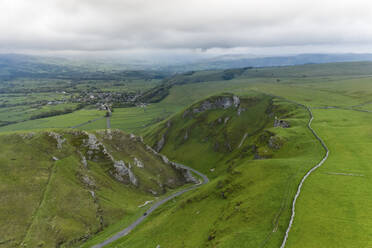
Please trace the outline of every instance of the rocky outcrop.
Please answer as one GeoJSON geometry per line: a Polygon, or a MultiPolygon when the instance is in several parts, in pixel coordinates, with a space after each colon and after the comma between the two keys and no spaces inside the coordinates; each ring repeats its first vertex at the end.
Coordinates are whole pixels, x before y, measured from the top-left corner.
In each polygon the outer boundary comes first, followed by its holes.
{"type": "Polygon", "coordinates": [[[113,176],[119,181],[124,183],[126,182],[125,178],[128,177],[131,184],[135,185],[133,186],[138,186],[138,181],[133,172],[126,166],[124,162],[120,160],[121,161],[116,161],[114,162],[115,172],[113,172],[113,176]]]}
{"type": "Polygon", "coordinates": [[[234,95],[233,98],[233,103],[236,108],[240,105],[240,98],[238,96],[234,95]]]}
{"type": "Polygon", "coordinates": [[[98,160],[101,151],[105,158],[110,160],[113,164],[114,170],[110,172],[118,181],[125,183],[129,181],[132,185],[137,186],[138,186],[138,181],[134,174],[129,167],[127,167],[123,161],[116,161],[112,155],[108,152],[106,148],[97,138],[94,134],[88,133],[85,132],[88,138],[84,140],[83,145],[84,146],[88,148],[87,155],[88,153],[88,159],[91,160],[98,160]]]}
{"type": "Polygon", "coordinates": [[[289,128],[290,126],[291,125],[287,122],[283,120],[281,120],[276,117],[275,118],[274,123],[274,127],[276,127],[289,128]]]}
{"type": "Polygon", "coordinates": [[[94,180],[88,176],[86,175],[85,174],[82,178],[83,183],[90,188],[94,188],[96,185],[94,180]]]}
{"type": "Polygon", "coordinates": [[[165,134],[163,134],[161,138],[158,142],[156,147],[156,151],[159,152],[161,151],[165,144],[165,134]]]}
{"type": "Polygon", "coordinates": [[[53,132],[49,132],[48,134],[49,136],[54,138],[55,139],[57,143],[57,147],[58,149],[62,149],[62,147],[63,143],[67,140],[64,138],[63,137],[63,136],[57,133],[53,132]]]}
{"type": "Polygon", "coordinates": [[[232,107],[238,108],[240,105],[240,99],[239,97],[234,95],[235,96],[223,96],[213,97],[204,101],[197,106],[198,107],[193,107],[190,109],[185,110],[183,114],[183,118],[188,117],[191,113],[195,114],[204,112],[209,110],[216,109],[226,109],[232,107]]]}
{"type": "Polygon", "coordinates": [[[272,148],[270,149],[279,150],[281,148],[282,144],[282,143],[281,139],[276,136],[271,136],[268,141],[268,147],[272,148]]]}
{"type": "Polygon", "coordinates": [[[35,133],[34,132],[31,132],[27,133],[22,133],[18,135],[23,139],[30,139],[34,137],[35,135],[35,133]]]}
{"type": "Polygon", "coordinates": [[[143,162],[142,162],[138,159],[135,157],[134,158],[134,163],[137,167],[142,168],[144,168],[144,166],[143,162]]]}

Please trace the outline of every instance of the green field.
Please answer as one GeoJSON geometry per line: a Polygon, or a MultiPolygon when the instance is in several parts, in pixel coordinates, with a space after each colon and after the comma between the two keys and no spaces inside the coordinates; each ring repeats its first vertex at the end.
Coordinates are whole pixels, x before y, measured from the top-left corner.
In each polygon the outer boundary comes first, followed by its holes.
{"type": "MultiPolygon", "coordinates": [[[[66,128],[70,127],[104,116],[105,112],[96,110],[82,109],[84,110],[79,110],[69,114],[61,115],[53,117],[45,118],[34,120],[27,121],[2,127],[0,127],[0,132],[14,131],[23,130],[31,130],[49,128],[66,128]]],[[[106,126],[99,126],[100,129],[106,126]]]]}
{"type": "MultiPolygon", "coordinates": [[[[324,155],[324,149],[308,128],[309,114],[299,103],[311,108],[314,116],[312,127],[328,146],[330,153],[326,162],[306,179],[296,205],[296,214],[286,247],[343,247],[368,248],[372,246],[372,207],[371,162],[372,113],[359,111],[372,111],[372,63],[360,62],[287,67],[255,68],[242,71],[226,80],[226,71],[204,71],[171,77],[168,96],[158,102],[149,103],[146,108],[140,107],[114,108],[111,118],[111,128],[143,136],[146,143],[156,149],[163,136],[166,141],[159,151],[171,159],[188,165],[208,175],[210,182],[161,206],[130,234],[106,247],[125,248],[154,248],[159,244],[161,248],[248,247],[270,248],[280,247],[290,218],[292,201],[300,181],[307,171],[318,163],[324,155]],[[210,109],[200,112],[192,110],[202,106],[203,102],[234,96],[240,96],[243,111],[239,116],[235,107],[210,109]],[[275,117],[290,123],[290,128],[273,127],[275,117]]],[[[30,202],[30,209],[13,209],[19,213],[25,210],[29,219],[17,218],[17,225],[0,230],[5,238],[0,238],[0,247],[12,247],[12,239],[36,242],[38,236],[48,241],[46,228],[40,234],[35,229],[44,228],[46,216],[57,216],[54,221],[65,236],[74,237],[74,233],[83,234],[87,229],[91,235],[98,226],[91,207],[86,211],[74,210],[74,224],[69,216],[62,216],[74,204],[61,205],[62,209],[54,208],[59,202],[40,201],[42,208],[36,215],[32,213],[41,198],[59,194],[63,195],[77,185],[76,179],[66,183],[77,172],[73,164],[80,163],[76,157],[58,161],[53,167],[45,157],[38,168],[30,169],[33,175],[41,175],[33,181],[26,179],[30,165],[15,162],[24,169],[20,175],[9,173],[12,167],[1,166],[5,174],[13,176],[1,179],[23,182],[20,187],[29,188],[33,194],[22,193],[20,199],[9,194],[10,203],[3,206],[2,213],[26,200],[30,202]],[[23,233],[24,237],[9,235],[16,232],[23,233]],[[33,223],[28,230],[24,235],[27,223],[33,223]],[[51,179],[58,187],[47,182],[51,179]]],[[[126,211],[130,213],[125,218],[116,218],[108,214],[108,223],[103,231],[89,237],[88,242],[64,243],[64,247],[88,247],[105,239],[126,226],[142,214],[143,210],[136,207],[147,199],[154,199],[150,194],[130,194],[127,188],[110,188],[107,192],[102,191],[100,197],[109,197],[108,204],[119,212],[126,211]]],[[[0,127],[1,134],[17,136],[12,131],[35,130],[49,128],[68,128],[103,116],[105,112],[87,108],[69,114],[17,123],[0,127]]],[[[106,118],[80,126],[80,130],[106,129],[106,118]]],[[[3,143],[2,159],[12,159],[17,153],[3,143]]],[[[83,204],[92,204],[79,189],[75,195],[81,194],[83,204]]],[[[152,80],[146,89],[159,86],[159,81],[152,80]]],[[[142,88],[146,82],[138,81],[135,91],[142,88]]],[[[96,169],[93,174],[99,178],[104,171],[96,169]]],[[[89,87],[89,81],[84,81],[77,87],[89,87]]],[[[27,146],[21,145],[19,149],[26,154],[27,146]]],[[[8,113],[0,110],[0,117],[5,118],[8,113]]],[[[116,86],[118,91],[129,89],[124,86],[116,86]]],[[[44,244],[32,243],[44,247],[50,247],[44,244]]]]}

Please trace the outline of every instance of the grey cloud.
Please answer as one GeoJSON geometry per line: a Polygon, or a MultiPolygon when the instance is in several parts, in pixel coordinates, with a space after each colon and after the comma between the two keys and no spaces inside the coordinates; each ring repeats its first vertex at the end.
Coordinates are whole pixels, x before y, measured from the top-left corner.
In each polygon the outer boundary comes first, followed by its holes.
{"type": "Polygon", "coordinates": [[[253,49],[271,47],[276,47],[280,50],[284,47],[332,46],[347,47],[351,50],[372,44],[372,2],[365,0],[296,0],[186,0],[104,0],[3,0],[0,18],[0,50],[43,50],[90,51],[135,50],[139,49],[156,50],[182,49],[197,50],[210,50],[214,48],[229,49],[240,48],[253,49]]]}

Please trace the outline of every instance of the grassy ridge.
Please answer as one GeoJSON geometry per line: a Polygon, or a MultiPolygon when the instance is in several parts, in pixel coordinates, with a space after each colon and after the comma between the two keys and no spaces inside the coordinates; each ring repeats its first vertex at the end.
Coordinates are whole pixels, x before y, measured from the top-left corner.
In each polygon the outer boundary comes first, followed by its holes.
{"type": "MultiPolygon", "coordinates": [[[[196,192],[191,192],[176,201],[171,202],[162,207],[133,233],[108,247],[154,247],[159,244],[163,247],[278,247],[281,242],[289,217],[290,204],[298,182],[306,171],[316,163],[321,156],[321,149],[306,126],[309,117],[306,111],[298,106],[274,99],[270,108],[271,97],[251,93],[240,100],[247,110],[238,116],[235,108],[210,110],[196,115],[192,119],[183,118],[183,112],[170,119],[171,125],[165,122],[146,136],[148,141],[155,145],[160,136],[166,132],[166,142],[162,152],[173,158],[192,166],[208,174],[212,181],[196,192]],[[273,128],[274,116],[282,118],[291,123],[291,128],[273,128]],[[228,139],[231,143],[232,151],[215,149],[214,143],[228,139]],[[191,130],[189,138],[184,141],[184,131],[188,126],[191,130]],[[238,146],[245,132],[250,134],[241,147],[238,146]],[[268,145],[270,138],[277,141],[278,149],[268,145]],[[218,118],[232,117],[227,123],[218,123],[218,118]],[[205,142],[205,136],[211,137],[205,142]]],[[[197,107],[199,102],[189,109],[197,107]]]]}
{"type": "Polygon", "coordinates": [[[9,224],[0,226],[0,247],[69,247],[80,243],[109,226],[118,222],[123,223],[130,220],[143,212],[138,206],[149,200],[154,200],[169,189],[183,185],[185,180],[180,172],[163,163],[161,159],[148,151],[142,142],[118,131],[93,133],[115,159],[124,161],[127,165],[132,164],[132,170],[138,181],[137,187],[126,181],[121,182],[114,177],[115,170],[112,162],[104,152],[102,146],[98,144],[98,150],[87,145],[89,135],[80,131],[53,130],[53,132],[17,133],[0,134],[0,147],[2,151],[0,155],[0,198],[2,203],[0,209],[0,222],[9,224]],[[136,166],[134,157],[143,163],[143,168],[136,166]],[[60,135],[60,146],[55,137],[56,133],[60,135]],[[87,161],[83,162],[83,155],[87,161]]]}

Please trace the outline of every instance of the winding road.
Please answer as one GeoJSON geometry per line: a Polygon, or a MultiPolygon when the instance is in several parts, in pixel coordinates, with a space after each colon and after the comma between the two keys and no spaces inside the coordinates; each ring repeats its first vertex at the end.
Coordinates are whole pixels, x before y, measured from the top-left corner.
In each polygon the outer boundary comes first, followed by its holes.
{"type": "Polygon", "coordinates": [[[205,184],[209,182],[209,180],[207,176],[194,169],[184,165],[178,163],[174,163],[176,166],[193,172],[201,177],[203,181],[198,184],[193,185],[188,188],[184,189],[173,194],[157,202],[153,205],[140,217],[130,225],[121,231],[101,243],[92,246],[92,248],[100,248],[113,242],[124,236],[128,235],[130,232],[142,222],[153,212],[159,207],[170,200],[184,193],[192,190],[205,184]]]}
{"type": "Polygon", "coordinates": [[[306,108],[310,115],[310,119],[308,123],[308,127],[315,137],[321,144],[326,152],[325,155],[322,160],[307,172],[300,182],[297,189],[294,199],[292,203],[292,212],[289,224],[286,231],[284,239],[282,243],[281,248],[284,248],[286,244],[295,216],[295,210],[297,198],[299,197],[303,184],[309,175],[322,165],[327,159],[329,155],[329,151],[325,143],[324,142],[317,134],[311,126],[311,124],[314,118],[312,112],[310,108],[304,105],[297,103],[295,104],[297,104],[305,108],[306,108]]]}

